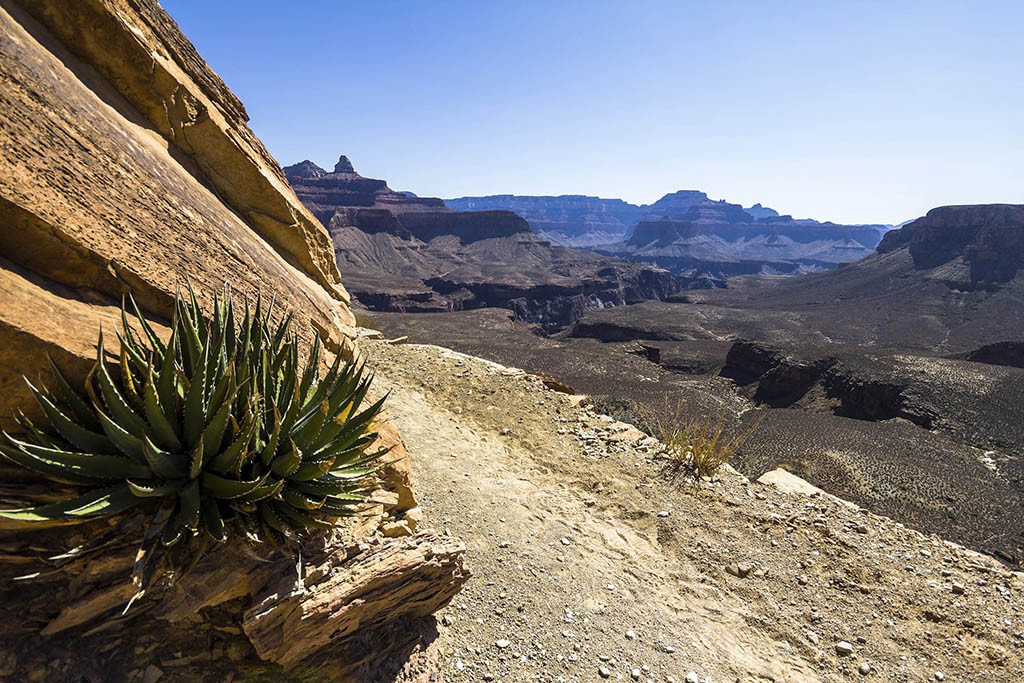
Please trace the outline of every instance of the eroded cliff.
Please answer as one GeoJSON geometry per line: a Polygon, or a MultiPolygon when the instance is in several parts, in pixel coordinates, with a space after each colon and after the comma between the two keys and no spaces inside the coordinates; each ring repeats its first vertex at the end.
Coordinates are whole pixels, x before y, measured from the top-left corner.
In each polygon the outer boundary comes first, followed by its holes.
{"type": "MultiPolygon", "coordinates": [[[[94,358],[98,331],[107,331],[107,349],[116,351],[122,296],[131,293],[162,336],[178,291],[192,284],[204,302],[227,284],[239,297],[263,294],[294,315],[294,328],[308,343],[315,329],[331,352],[354,356],[354,321],[335,261],[331,237],[293,193],[282,170],[247,126],[246,110],[156,3],[150,0],[88,0],[56,3],[28,0],[0,3],[0,333],[0,427],[11,429],[13,412],[33,409],[22,375],[45,381],[49,355],[75,382],[82,381],[94,358]]],[[[384,655],[401,660],[422,634],[423,618],[454,595],[465,579],[459,541],[426,530],[409,536],[416,524],[407,455],[393,426],[382,426],[382,441],[395,449],[369,504],[352,524],[305,547],[305,566],[286,554],[267,553],[261,560],[228,549],[210,556],[172,591],[153,590],[124,615],[125,604],[136,590],[128,581],[141,528],[129,519],[113,528],[98,522],[67,532],[0,529],[4,551],[0,676],[14,680],[89,680],[131,680],[156,667],[198,646],[209,666],[177,668],[175,680],[202,680],[240,671],[302,677],[320,665],[340,680],[365,677],[384,655]],[[103,551],[66,568],[56,558],[78,544],[80,552],[99,538],[103,551]],[[12,591],[10,578],[38,570],[40,575],[12,591]],[[220,636],[197,646],[197,633],[217,626],[220,636]],[[383,539],[380,527],[397,523],[399,539],[383,539]],[[387,633],[376,649],[364,646],[371,633],[387,633]]],[[[4,464],[0,495],[5,509],[54,494],[53,486],[4,464]]]]}

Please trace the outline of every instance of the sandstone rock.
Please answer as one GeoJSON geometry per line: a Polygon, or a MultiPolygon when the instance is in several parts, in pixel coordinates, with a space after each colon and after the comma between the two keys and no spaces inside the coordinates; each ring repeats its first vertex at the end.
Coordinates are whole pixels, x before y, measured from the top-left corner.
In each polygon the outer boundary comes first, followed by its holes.
{"type": "Polygon", "coordinates": [[[353,353],[353,321],[333,258],[329,237],[284,183],[283,173],[245,124],[245,111],[155,3],[91,0],[78,3],[26,2],[0,9],[0,107],[5,123],[0,131],[0,260],[8,297],[20,299],[23,310],[74,309],[77,323],[60,326],[58,320],[42,321],[5,308],[0,331],[0,347],[18,346],[18,355],[0,357],[0,380],[7,389],[0,398],[0,415],[5,419],[29,397],[17,376],[38,374],[45,351],[54,351],[80,370],[108,310],[130,291],[148,315],[169,319],[175,292],[191,281],[205,299],[228,283],[240,294],[263,292],[294,312],[299,332],[317,328],[331,349],[353,353]]]}
{"type": "MultiPolygon", "coordinates": [[[[407,618],[425,617],[444,606],[458,591],[469,576],[461,561],[464,548],[458,541],[446,540],[431,532],[367,547],[344,563],[344,571],[331,571],[336,555],[329,554],[305,567],[307,579],[301,592],[293,591],[294,576],[284,576],[268,585],[263,594],[244,615],[242,626],[260,657],[288,667],[293,666],[328,649],[344,648],[346,642],[357,651],[359,642],[376,628],[387,628],[399,611],[407,618]]],[[[369,651],[359,657],[342,657],[348,667],[355,671],[367,661],[387,656],[379,651],[369,651]]]]}
{"type": "MultiPolygon", "coordinates": [[[[190,282],[204,301],[228,283],[236,295],[274,297],[279,310],[290,309],[304,344],[318,330],[330,352],[356,356],[354,320],[336,267],[332,239],[287,184],[284,173],[247,126],[245,109],[153,0],[84,0],[68,4],[26,0],[0,5],[0,233],[0,427],[8,428],[15,408],[33,410],[20,375],[45,378],[48,355],[77,383],[94,361],[97,333],[104,328],[108,349],[115,352],[122,296],[131,292],[160,335],[166,335],[176,292],[190,282]]],[[[265,547],[219,547],[170,588],[158,580],[125,615],[124,606],[138,591],[129,581],[141,527],[135,517],[80,526],[71,534],[60,531],[32,533],[31,547],[25,537],[2,528],[8,563],[1,565],[6,610],[22,613],[29,627],[50,636],[76,630],[60,660],[83,664],[96,658],[85,638],[110,631],[185,649],[196,624],[225,603],[246,611],[244,630],[259,655],[282,666],[327,657],[338,680],[366,680],[373,658],[402,659],[425,617],[448,602],[466,579],[460,542],[426,530],[411,536],[410,520],[398,520],[404,539],[382,539],[378,529],[386,506],[376,502],[363,508],[342,531],[306,540],[300,558],[265,547]],[[47,570],[12,591],[11,574],[70,548],[84,557],[65,571],[47,570]],[[370,652],[363,642],[384,633],[370,652]],[[142,612],[159,619],[135,619],[142,612]]],[[[377,426],[381,444],[392,448],[378,481],[389,514],[398,517],[415,506],[407,453],[395,428],[385,421],[377,426]]],[[[106,642],[105,659],[125,666],[110,673],[154,681],[171,673],[134,657],[151,652],[156,644],[122,650],[118,636],[106,642]]],[[[51,484],[37,485],[31,474],[2,465],[5,502],[64,495],[51,484]]],[[[224,626],[236,639],[213,650],[234,658],[256,656],[236,626],[224,626]]]]}

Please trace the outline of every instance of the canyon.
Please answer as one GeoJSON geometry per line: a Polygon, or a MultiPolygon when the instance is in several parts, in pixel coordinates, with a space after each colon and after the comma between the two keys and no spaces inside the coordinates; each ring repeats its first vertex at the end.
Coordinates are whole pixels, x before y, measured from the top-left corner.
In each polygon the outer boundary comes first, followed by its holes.
{"type": "Polygon", "coordinates": [[[593,399],[600,410],[648,428],[681,412],[685,419],[721,419],[736,433],[756,427],[733,464],[751,479],[782,466],[823,489],[926,532],[937,532],[1019,567],[1024,563],[1024,469],[1024,446],[1019,339],[1024,338],[1024,281],[1019,240],[1024,231],[1023,207],[1015,205],[941,207],[887,235],[873,256],[833,270],[802,276],[746,276],[729,279],[726,288],[690,290],[668,302],[644,302],[620,308],[588,312],[567,332],[544,339],[509,324],[501,312],[464,314],[461,318],[384,316],[376,322],[389,333],[432,341],[555,377],[593,399]]]}
{"type": "Polygon", "coordinates": [[[683,190],[668,194],[650,205],[633,205],[621,200],[571,195],[548,197],[501,195],[444,200],[447,206],[458,211],[485,210],[511,210],[524,218],[538,235],[557,244],[588,249],[601,253],[667,268],[680,278],[687,289],[720,287],[729,276],[760,273],[801,274],[828,269],[869,256],[891,225],[840,225],[783,215],[758,203],[747,208],[721,200],[713,201],[702,191],[683,190]]]}
{"type": "Polygon", "coordinates": [[[367,179],[356,173],[348,159],[343,156],[330,174],[308,160],[284,169],[297,195],[329,230],[346,284],[361,305],[373,311],[436,312],[492,307],[510,308],[518,319],[553,331],[571,325],[586,311],[652,299],[664,299],[680,291],[678,281],[666,270],[629,261],[551,244],[533,233],[526,221],[508,210],[458,212],[448,209],[440,199],[417,197],[391,190],[383,180],[367,179]]]}
{"type": "MultiPolygon", "coordinates": [[[[237,300],[272,299],[297,333],[295,353],[321,341],[330,359],[365,365],[386,411],[372,428],[387,460],[367,477],[364,500],[326,529],[305,532],[278,547],[245,537],[189,548],[190,567],[156,576],[143,593],[132,575],[156,538],[146,519],[128,513],[71,526],[0,521],[0,681],[219,683],[237,681],[400,683],[635,680],[647,683],[740,681],[959,680],[998,683],[1024,680],[1024,206],[943,206],[896,230],[795,220],[758,204],[745,208],[682,190],[646,207],[588,197],[472,197],[458,210],[360,175],[345,156],[329,172],[308,160],[283,169],[251,129],[245,107],[155,0],[3,1],[0,10],[0,430],[15,432],[19,412],[48,429],[25,381],[47,383],[52,362],[77,386],[88,382],[101,330],[111,368],[120,361],[117,331],[142,322],[121,307],[130,294],[158,340],[166,340],[179,294],[192,288],[204,306],[226,288],[237,300]],[[750,435],[729,464],[705,478],[684,473],[671,449],[655,437],[657,419],[698,419],[750,435]]],[[[0,506],[8,511],[64,499],[82,489],[20,468],[7,450],[0,460],[0,506]]],[[[75,463],[91,454],[57,453],[75,463]]]]}

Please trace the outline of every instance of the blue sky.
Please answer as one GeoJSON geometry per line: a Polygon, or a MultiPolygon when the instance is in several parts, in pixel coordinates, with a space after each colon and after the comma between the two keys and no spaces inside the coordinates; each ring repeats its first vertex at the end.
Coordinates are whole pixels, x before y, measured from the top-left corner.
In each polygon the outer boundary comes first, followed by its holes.
{"type": "Polygon", "coordinates": [[[696,189],[745,205],[760,201],[785,213],[840,222],[900,222],[947,203],[1024,202],[1024,54],[1020,41],[1024,2],[874,2],[821,0],[817,2],[481,1],[376,0],[360,2],[296,2],[164,0],[163,4],[214,69],[245,102],[254,129],[283,166],[308,158],[329,169],[343,152],[363,175],[387,179],[392,188],[441,197],[490,194],[590,194],[647,204],[676,189],[696,189]]]}

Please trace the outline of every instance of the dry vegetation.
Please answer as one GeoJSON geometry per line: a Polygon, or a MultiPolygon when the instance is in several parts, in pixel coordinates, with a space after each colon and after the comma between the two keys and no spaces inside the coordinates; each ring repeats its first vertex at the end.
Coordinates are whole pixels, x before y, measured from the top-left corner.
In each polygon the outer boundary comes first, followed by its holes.
{"type": "Polygon", "coordinates": [[[648,422],[653,426],[652,434],[665,445],[665,453],[670,463],[670,468],[677,473],[685,473],[697,480],[706,477],[713,477],[723,465],[729,461],[757,429],[765,417],[761,413],[749,424],[740,428],[728,429],[729,424],[736,422],[723,412],[708,416],[696,417],[685,415],[682,405],[677,405],[674,411],[667,412],[668,417],[653,416],[648,422]]]}

